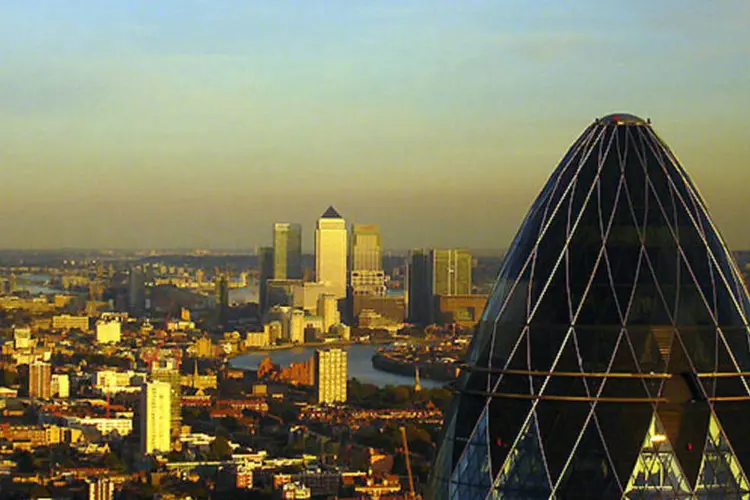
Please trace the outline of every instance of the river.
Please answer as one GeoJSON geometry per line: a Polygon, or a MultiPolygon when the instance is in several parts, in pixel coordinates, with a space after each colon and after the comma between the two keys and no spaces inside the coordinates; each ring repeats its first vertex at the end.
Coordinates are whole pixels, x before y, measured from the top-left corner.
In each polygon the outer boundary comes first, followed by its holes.
{"type": "MultiPolygon", "coordinates": [[[[341,347],[348,352],[348,371],[349,378],[355,378],[362,382],[376,385],[382,387],[389,385],[414,385],[413,377],[384,372],[376,369],[372,366],[371,358],[379,346],[368,344],[353,344],[341,347]]],[[[296,348],[267,351],[258,351],[233,358],[230,363],[234,368],[256,370],[259,364],[266,356],[270,356],[273,362],[283,367],[287,366],[292,362],[302,362],[313,356],[317,347],[294,347],[296,348]]],[[[421,378],[421,384],[423,388],[435,388],[442,387],[445,383],[421,378]]]]}

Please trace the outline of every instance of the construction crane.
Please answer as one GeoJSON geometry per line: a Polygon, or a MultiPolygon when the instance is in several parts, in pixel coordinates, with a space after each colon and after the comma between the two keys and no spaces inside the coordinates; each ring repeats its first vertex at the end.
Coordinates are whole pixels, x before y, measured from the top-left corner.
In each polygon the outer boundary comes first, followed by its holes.
{"type": "Polygon", "coordinates": [[[417,496],[415,492],[410,458],[410,452],[409,450],[406,429],[403,425],[400,428],[403,443],[404,453],[408,476],[409,486],[409,497],[413,500],[421,500],[421,496],[417,496]]]}

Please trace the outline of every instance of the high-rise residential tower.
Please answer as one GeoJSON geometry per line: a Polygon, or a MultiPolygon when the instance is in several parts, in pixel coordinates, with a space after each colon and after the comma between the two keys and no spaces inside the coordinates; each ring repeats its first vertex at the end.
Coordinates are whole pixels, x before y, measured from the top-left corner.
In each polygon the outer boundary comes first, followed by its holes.
{"type": "Polygon", "coordinates": [[[153,381],[142,385],[140,412],[141,426],[141,450],[143,454],[150,454],[160,452],[166,453],[170,451],[171,443],[170,431],[171,399],[172,388],[168,382],[153,381]]]}
{"type": "Polygon", "coordinates": [[[274,279],[301,279],[303,274],[301,250],[301,225],[293,223],[275,223],[273,230],[274,267],[273,276],[274,279]]]}
{"type": "MultiPolygon", "coordinates": [[[[456,385],[456,394],[445,416],[444,433],[431,474],[429,499],[535,498],[664,499],[747,498],[750,494],[750,434],[746,430],[750,409],[750,334],[750,301],[736,265],[710,217],[703,199],[672,151],[645,120],[620,113],[595,120],[567,152],[531,208],[505,258],[456,385]]],[[[706,120],[694,126],[711,127],[706,120]]]]}
{"type": "Polygon", "coordinates": [[[347,278],[347,232],[345,220],[331,205],[322,215],[317,222],[315,238],[316,281],[327,284],[330,293],[341,299],[346,296],[347,278]]]}
{"type": "Polygon", "coordinates": [[[181,395],[181,383],[180,372],[177,360],[170,358],[165,358],[157,361],[151,365],[150,379],[154,381],[169,383],[171,389],[170,404],[170,429],[172,437],[178,437],[180,433],[182,420],[181,411],[182,406],[181,395]]]}
{"type": "Polygon", "coordinates": [[[29,397],[45,400],[51,399],[52,395],[51,386],[51,365],[45,362],[37,361],[29,364],[29,382],[28,387],[29,397]]]}
{"type": "Polygon", "coordinates": [[[335,348],[329,349],[320,349],[315,352],[315,385],[318,403],[331,403],[346,402],[347,396],[348,362],[348,354],[346,350],[335,348]]]}

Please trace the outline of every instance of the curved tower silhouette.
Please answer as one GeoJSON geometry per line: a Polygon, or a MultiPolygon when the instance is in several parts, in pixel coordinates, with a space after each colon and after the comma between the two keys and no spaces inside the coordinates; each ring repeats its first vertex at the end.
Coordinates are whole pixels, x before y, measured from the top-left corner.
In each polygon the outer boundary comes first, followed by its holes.
{"type": "Polygon", "coordinates": [[[746,429],[750,413],[750,351],[747,319],[750,305],[736,265],[709,216],[705,203],[673,153],[646,121],[632,115],[620,114],[598,119],[588,127],[568,151],[528,213],[504,261],[476,333],[444,425],[444,434],[429,483],[430,499],[481,499],[750,498],[750,432],[746,429]]]}

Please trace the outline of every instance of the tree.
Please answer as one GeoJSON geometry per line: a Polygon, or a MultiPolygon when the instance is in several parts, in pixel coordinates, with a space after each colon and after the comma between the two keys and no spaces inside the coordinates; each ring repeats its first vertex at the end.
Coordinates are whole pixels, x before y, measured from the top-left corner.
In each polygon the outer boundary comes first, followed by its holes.
{"type": "Polygon", "coordinates": [[[211,460],[222,460],[231,458],[232,449],[227,438],[223,436],[217,436],[211,444],[209,448],[208,458],[211,460]]]}

